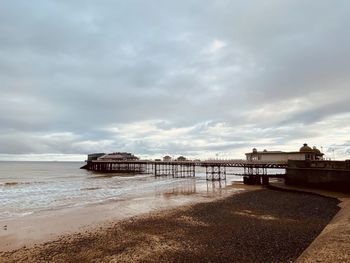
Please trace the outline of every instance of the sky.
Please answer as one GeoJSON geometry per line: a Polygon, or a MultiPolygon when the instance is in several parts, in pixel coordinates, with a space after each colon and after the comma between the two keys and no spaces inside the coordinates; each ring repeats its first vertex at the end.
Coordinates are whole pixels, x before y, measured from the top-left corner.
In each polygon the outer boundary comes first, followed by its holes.
{"type": "Polygon", "coordinates": [[[131,152],[143,158],[158,158],[164,155],[176,156],[183,155],[192,158],[241,158],[254,147],[258,149],[293,151],[298,150],[305,142],[323,150],[327,158],[350,159],[350,2],[346,0],[261,0],[257,1],[211,0],[162,1],[112,0],[40,0],[28,1],[0,0],[0,160],[85,160],[88,153],[123,151],[131,152]]]}

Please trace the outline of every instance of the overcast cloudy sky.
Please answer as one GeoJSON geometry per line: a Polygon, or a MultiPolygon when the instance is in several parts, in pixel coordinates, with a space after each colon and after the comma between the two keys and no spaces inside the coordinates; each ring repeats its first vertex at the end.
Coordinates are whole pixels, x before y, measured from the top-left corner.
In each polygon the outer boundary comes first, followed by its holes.
{"type": "Polygon", "coordinates": [[[84,160],[87,153],[96,152],[127,151],[146,157],[159,157],[165,154],[209,158],[217,155],[222,158],[241,158],[254,147],[261,149],[297,150],[304,142],[321,147],[329,157],[343,158],[350,158],[350,2],[346,0],[261,0],[257,1],[209,0],[148,1],[122,0],[118,1],[58,0],[26,1],[0,0],[0,159],[5,160],[84,160]]]}

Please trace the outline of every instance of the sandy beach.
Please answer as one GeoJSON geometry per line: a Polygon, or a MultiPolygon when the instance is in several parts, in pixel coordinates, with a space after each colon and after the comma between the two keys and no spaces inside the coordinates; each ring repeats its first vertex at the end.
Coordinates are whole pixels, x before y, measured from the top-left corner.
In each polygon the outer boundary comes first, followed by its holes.
{"type": "Polygon", "coordinates": [[[67,235],[106,225],[105,223],[118,221],[152,212],[157,212],[186,205],[213,201],[243,190],[243,185],[238,183],[236,187],[226,187],[232,180],[241,179],[233,175],[228,175],[227,182],[210,182],[205,180],[205,176],[199,168],[197,178],[187,178],[157,177],[140,174],[135,175],[123,174],[104,174],[94,173],[79,169],[82,163],[36,162],[27,163],[21,162],[14,164],[10,162],[0,162],[0,251],[5,252],[20,248],[24,246],[29,247],[33,245],[56,240],[61,235],[67,235]]]}
{"type": "Polygon", "coordinates": [[[120,221],[106,223],[98,228],[89,228],[74,234],[67,234],[41,244],[0,253],[0,262],[204,262],[293,262],[309,245],[339,210],[338,200],[310,194],[261,189],[254,191],[248,191],[210,202],[187,205],[159,212],[153,212],[120,221]]]}
{"type": "Polygon", "coordinates": [[[114,201],[115,200],[107,201],[102,203],[70,208],[48,210],[21,217],[5,219],[0,220],[0,251],[4,252],[18,249],[24,246],[29,247],[35,244],[56,240],[59,236],[71,234],[78,232],[83,232],[92,228],[104,226],[110,222],[118,221],[145,214],[162,211],[192,204],[208,202],[228,196],[233,193],[243,192],[245,188],[242,184],[238,184],[233,187],[220,188],[215,191],[204,193],[199,193],[188,191],[177,191],[179,190],[166,191],[160,194],[114,201]]]}

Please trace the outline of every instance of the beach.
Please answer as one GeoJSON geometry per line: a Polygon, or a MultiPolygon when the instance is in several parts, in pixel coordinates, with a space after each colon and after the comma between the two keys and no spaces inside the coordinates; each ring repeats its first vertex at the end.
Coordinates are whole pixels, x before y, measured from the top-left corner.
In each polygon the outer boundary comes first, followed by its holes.
{"type": "Polygon", "coordinates": [[[339,210],[337,199],[324,197],[312,194],[266,189],[255,189],[229,195],[219,199],[215,199],[205,202],[187,204],[174,208],[146,213],[122,220],[117,220],[106,222],[98,227],[88,227],[79,232],[62,235],[56,239],[30,246],[0,253],[0,262],[204,262],[293,262],[311,243],[339,210]]]}
{"type": "Polygon", "coordinates": [[[233,180],[242,179],[234,175],[227,175],[227,181],[213,182],[205,180],[205,176],[199,168],[196,177],[176,178],[169,176],[156,177],[148,174],[107,174],[87,171],[78,168],[84,163],[38,162],[0,162],[0,251],[5,252],[20,248],[24,246],[29,247],[35,244],[56,240],[60,235],[66,235],[105,225],[109,221],[117,221],[152,212],[157,212],[182,206],[216,200],[244,190],[243,186],[238,184],[237,187],[227,187],[233,180]]]}

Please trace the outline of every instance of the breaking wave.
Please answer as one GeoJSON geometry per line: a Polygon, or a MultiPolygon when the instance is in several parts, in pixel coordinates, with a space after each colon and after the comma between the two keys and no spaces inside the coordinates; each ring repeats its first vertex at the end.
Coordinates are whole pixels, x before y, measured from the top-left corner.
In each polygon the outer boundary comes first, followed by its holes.
{"type": "Polygon", "coordinates": [[[12,187],[24,185],[40,184],[44,184],[48,182],[39,181],[27,182],[20,182],[12,181],[10,182],[0,182],[0,188],[1,186],[6,187],[12,187]]]}

